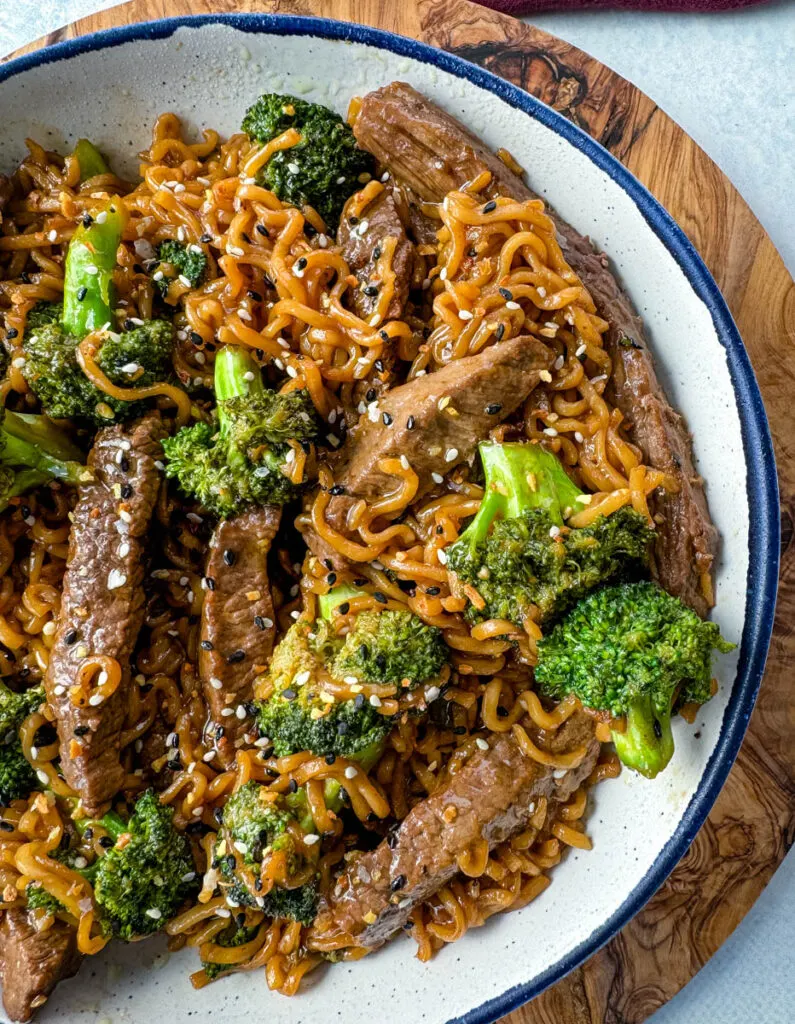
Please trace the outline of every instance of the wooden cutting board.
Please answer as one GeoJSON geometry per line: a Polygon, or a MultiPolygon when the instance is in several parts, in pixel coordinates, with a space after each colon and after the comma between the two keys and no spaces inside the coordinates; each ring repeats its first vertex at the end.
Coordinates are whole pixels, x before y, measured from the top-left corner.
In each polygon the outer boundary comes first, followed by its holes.
{"type": "Polygon", "coordinates": [[[758,896],[791,845],[795,831],[795,545],[792,538],[795,509],[795,287],[781,259],[759,222],[728,180],[690,137],[637,88],[591,57],[560,39],[462,0],[137,0],[82,20],[35,43],[28,49],[113,26],[175,15],[248,11],[317,15],[362,23],[416,38],[462,56],[523,87],[578,124],[618,157],[670,211],[700,252],[724,294],[753,361],[771,423],[779,469],[783,520],[783,553],[775,630],[763,687],[742,750],[708,820],[681,862],[651,901],[606,947],[552,988],[505,1019],[502,1024],[639,1024],[681,989],[732,932],[758,896]]]}

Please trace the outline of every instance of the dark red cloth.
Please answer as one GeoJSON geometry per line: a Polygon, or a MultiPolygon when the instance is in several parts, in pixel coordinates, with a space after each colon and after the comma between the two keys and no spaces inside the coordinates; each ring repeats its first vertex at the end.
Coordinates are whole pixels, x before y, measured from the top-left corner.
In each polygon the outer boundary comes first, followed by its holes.
{"type": "Polygon", "coordinates": [[[656,11],[703,12],[722,11],[757,5],[767,0],[477,0],[483,5],[504,13],[516,16],[545,11],[565,11],[616,8],[656,11]]]}

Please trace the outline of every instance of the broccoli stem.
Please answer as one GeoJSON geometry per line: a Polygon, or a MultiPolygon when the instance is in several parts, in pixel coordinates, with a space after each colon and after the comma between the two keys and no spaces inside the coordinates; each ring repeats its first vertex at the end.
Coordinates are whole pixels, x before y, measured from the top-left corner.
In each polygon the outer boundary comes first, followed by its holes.
{"type": "Polygon", "coordinates": [[[44,449],[51,455],[64,461],[80,462],[84,457],[83,452],[65,436],[49,417],[39,414],[19,413],[6,409],[2,421],[2,425],[7,435],[35,444],[44,449]]]}
{"type": "MultiPolygon", "coordinates": [[[[18,493],[23,493],[18,488],[23,486],[21,478],[27,472],[29,477],[31,469],[43,477],[37,484],[51,478],[55,478],[77,485],[85,471],[85,467],[76,461],[66,461],[52,454],[40,445],[14,436],[5,431],[0,452],[0,462],[12,466],[23,466],[27,469],[17,473],[13,488],[18,493]]],[[[25,490],[31,486],[30,480],[25,479],[25,490]]]]}
{"type": "Polygon", "coordinates": [[[91,141],[85,138],[81,138],[76,142],[72,155],[77,159],[80,170],[80,178],[81,182],[98,175],[110,173],[110,168],[101,153],[91,141]]]}
{"type": "Polygon", "coordinates": [[[665,714],[661,714],[655,708],[650,695],[644,695],[630,702],[626,717],[626,729],[622,732],[616,730],[612,731],[612,738],[618,755],[623,764],[650,779],[654,778],[669,764],[674,752],[674,742],[672,733],[670,708],[665,714]]]}
{"type": "Polygon", "coordinates": [[[493,521],[497,518],[516,518],[528,509],[541,508],[546,510],[555,524],[563,525],[563,511],[573,506],[582,493],[569,477],[557,457],[537,444],[515,443],[500,444],[485,442],[478,445],[485,476],[485,488],[480,510],[466,531],[474,544],[484,540],[493,521]]]}
{"type": "Polygon", "coordinates": [[[214,375],[214,388],[216,399],[219,404],[218,414],[220,423],[224,425],[224,411],[221,403],[232,398],[245,397],[260,394],[265,391],[259,366],[248,350],[241,347],[227,345],[216,356],[214,375]]]}
{"type": "Polygon", "coordinates": [[[92,331],[114,322],[113,305],[113,273],[116,266],[116,254],[127,217],[118,201],[111,200],[96,212],[90,224],[81,223],[72,238],[67,252],[64,275],[64,302],[62,323],[66,331],[77,338],[82,338],[92,331]]]}
{"type": "Polygon", "coordinates": [[[334,610],[343,603],[364,595],[365,591],[346,584],[335,588],[325,594],[319,596],[318,601],[318,606],[321,618],[326,621],[331,622],[334,610]]]}

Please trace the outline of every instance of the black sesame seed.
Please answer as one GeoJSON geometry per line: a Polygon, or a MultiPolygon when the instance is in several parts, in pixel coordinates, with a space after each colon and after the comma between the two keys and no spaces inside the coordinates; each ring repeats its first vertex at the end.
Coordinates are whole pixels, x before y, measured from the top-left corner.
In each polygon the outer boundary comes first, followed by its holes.
{"type": "Polygon", "coordinates": [[[441,524],[436,527],[435,531],[437,535],[442,535],[444,532],[444,528],[441,524]]]}
{"type": "Polygon", "coordinates": [[[254,886],[255,890],[259,892],[263,887],[263,879],[258,875],[255,879],[254,886]]]}
{"type": "Polygon", "coordinates": [[[463,735],[467,734],[468,730],[465,726],[457,726],[452,729],[454,734],[459,735],[463,735]]]}
{"type": "Polygon", "coordinates": [[[229,654],[226,658],[227,664],[234,664],[242,662],[246,658],[245,652],[241,649],[237,649],[229,654]]]}
{"type": "Polygon", "coordinates": [[[324,566],[329,570],[333,570],[333,564],[330,558],[324,558],[323,561],[324,566]]]}
{"type": "Polygon", "coordinates": [[[513,301],[513,293],[507,288],[502,287],[498,289],[500,294],[506,301],[513,301]]]}
{"type": "Polygon", "coordinates": [[[377,260],[381,257],[382,253],[380,246],[376,246],[373,252],[373,260],[377,260]]]}
{"type": "Polygon", "coordinates": [[[133,494],[133,489],[130,484],[126,484],[122,486],[120,493],[122,499],[129,499],[133,494]]]}
{"type": "Polygon", "coordinates": [[[333,765],[336,760],[336,755],[333,753],[329,753],[325,755],[325,760],[328,765],[333,765]]]}
{"type": "Polygon", "coordinates": [[[13,340],[17,337],[19,333],[17,329],[12,327],[8,329],[6,333],[9,340],[13,340]]]}
{"type": "Polygon", "coordinates": [[[142,694],[146,694],[150,692],[153,688],[153,684],[147,682],[139,687],[139,692],[142,694]]]}
{"type": "Polygon", "coordinates": [[[210,651],[214,650],[214,646],[212,642],[208,640],[204,640],[200,642],[200,646],[203,650],[210,651]]]}
{"type": "Polygon", "coordinates": [[[282,696],[285,700],[290,701],[296,699],[297,693],[293,688],[287,688],[282,691],[282,696]]]}
{"type": "Polygon", "coordinates": [[[406,428],[409,430],[413,430],[415,426],[415,417],[412,415],[407,418],[406,424],[406,428]]]}
{"type": "Polygon", "coordinates": [[[497,328],[495,335],[497,341],[501,341],[504,336],[505,330],[505,323],[500,323],[497,328]]]}
{"type": "Polygon", "coordinates": [[[175,758],[173,759],[169,759],[166,763],[167,767],[172,770],[177,771],[181,770],[182,765],[180,759],[175,758]]]}
{"type": "Polygon", "coordinates": [[[198,332],[192,331],[190,335],[190,339],[194,345],[200,346],[204,343],[204,339],[202,337],[198,332]]]}
{"type": "Polygon", "coordinates": [[[205,835],[209,831],[202,821],[195,821],[187,825],[185,829],[186,834],[190,835],[201,836],[205,835]]]}
{"type": "Polygon", "coordinates": [[[267,627],[264,618],[259,615],[255,615],[254,622],[257,628],[264,631],[267,627]]]}
{"type": "Polygon", "coordinates": [[[133,266],[134,272],[140,274],[144,274],[145,270],[143,266],[138,263],[134,263],[133,266]]]}
{"type": "Polygon", "coordinates": [[[363,694],[360,693],[356,695],[354,701],[354,705],[357,710],[360,710],[364,706],[365,702],[365,698],[363,694]]]}
{"type": "Polygon", "coordinates": [[[128,318],[124,320],[123,325],[125,331],[130,331],[136,326],[131,319],[128,318]]]}
{"type": "Polygon", "coordinates": [[[427,587],[426,593],[430,596],[437,596],[440,592],[440,588],[435,586],[427,587]]]}
{"type": "Polygon", "coordinates": [[[390,337],[387,331],[382,329],[383,330],[379,330],[379,337],[385,342],[389,342],[390,337]]]}
{"type": "Polygon", "coordinates": [[[378,654],[375,659],[376,668],[381,672],[386,671],[386,657],[382,654],[378,654]]]}
{"type": "Polygon", "coordinates": [[[233,871],[236,867],[237,863],[235,856],[230,854],[224,858],[226,865],[228,869],[233,871]]]}
{"type": "Polygon", "coordinates": [[[200,237],[199,241],[205,244],[209,244],[213,240],[213,236],[209,233],[203,233],[200,237]]]}
{"type": "Polygon", "coordinates": [[[498,706],[496,710],[497,716],[503,718],[508,717],[509,713],[508,709],[502,706],[498,706]]]}
{"type": "Polygon", "coordinates": [[[216,586],[216,582],[214,578],[207,576],[204,581],[206,586],[209,591],[214,591],[216,586]]]}
{"type": "Polygon", "coordinates": [[[5,821],[0,821],[0,830],[7,832],[13,832],[14,828],[13,824],[5,821]]]}
{"type": "Polygon", "coordinates": [[[304,257],[302,257],[297,260],[296,267],[299,271],[304,269],[307,265],[307,259],[304,257]]]}
{"type": "Polygon", "coordinates": [[[87,294],[87,286],[81,286],[78,290],[76,294],[78,301],[83,301],[87,294]]]}
{"type": "Polygon", "coordinates": [[[398,834],[399,826],[396,824],[390,828],[386,838],[387,844],[390,849],[394,849],[398,842],[398,834]]]}
{"type": "Polygon", "coordinates": [[[260,235],[264,237],[268,237],[269,235],[268,229],[263,225],[258,223],[256,226],[256,230],[260,235]]]}
{"type": "Polygon", "coordinates": [[[373,595],[376,601],[382,604],[386,604],[388,601],[388,597],[384,593],[379,591],[375,591],[373,595]]]}
{"type": "Polygon", "coordinates": [[[337,577],[336,573],[332,572],[327,575],[326,581],[329,586],[333,586],[336,581],[337,577]]]}
{"type": "Polygon", "coordinates": [[[259,292],[249,289],[248,292],[248,296],[254,301],[262,301],[262,296],[259,292]]]}
{"type": "Polygon", "coordinates": [[[350,610],[350,603],[346,601],[341,603],[338,607],[338,614],[342,615],[346,615],[350,610]]]}
{"type": "Polygon", "coordinates": [[[405,874],[400,874],[390,883],[390,887],[391,891],[395,892],[405,887],[407,883],[407,878],[405,874]]]}
{"type": "Polygon", "coordinates": [[[79,725],[74,728],[73,732],[75,736],[81,737],[87,734],[90,730],[89,726],[85,725],[79,725]]]}
{"type": "Polygon", "coordinates": [[[389,426],[393,423],[393,417],[389,413],[385,412],[382,414],[382,418],[384,425],[389,426]]]}
{"type": "Polygon", "coordinates": [[[334,496],[339,496],[345,494],[345,488],[341,485],[335,485],[330,488],[329,493],[334,496]]]}
{"type": "Polygon", "coordinates": [[[82,218],[82,222],[83,226],[87,228],[90,227],[93,222],[93,219],[89,213],[85,213],[82,218]]]}
{"type": "Polygon", "coordinates": [[[352,216],[348,218],[348,223],[353,226],[357,225],[359,222],[359,218],[355,216],[352,216]]]}
{"type": "Polygon", "coordinates": [[[318,233],[316,228],[307,221],[304,225],[304,232],[307,237],[312,238],[318,233]]]}
{"type": "Polygon", "coordinates": [[[365,395],[365,399],[368,403],[376,400],[377,396],[377,392],[375,388],[369,388],[365,395]]]}
{"type": "Polygon", "coordinates": [[[213,818],[218,824],[222,824],[223,820],[223,808],[218,807],[213,810],[213,818]]]}
{"type": "Polygon", "coordinates": [[[251,244],[251,240],[247,233],[243,232],[241,232],[241,236],[243,239],[247,244],[251,244]]]}
{"type": "Polygon", "coordinates": [[[103,836],[98,839],[99,845],[104,849],[111,849],[114,845],[114,840],[109,836],[103,836]]]}
{"type": "Polygon", "coordinates": [[[488,415],[496,415],[500,413],[502,406],[500,403],[492,403],[487,406],[485,410],[488,415]]]}
{"type": "Polygon", "coordinates": [[[361,587],[366,585],[368,581],[366,578],[359,578],[353,580],[354,586],[361,587]]]}
{"type": "Polygon", "coordinates": [[[347,722],[343,721],[339,721],[337,725],[337,733],[340,735],[345,735],[348,731],[349,727],[347,722]]]}
{"type": "Polygon", "coordinates": [[[223,559],[224,563],[228,566],[233,566],[235,562],[236,558],[236,553],[231,549],[225,549],[223,553],[223,559]]]}
{"type": "Polygon", "coordinates": [[[380,373],[383,372],[385,368],[383,360],[379,358],[375,360],[374,365],[375,370],[380,373]]]}
{"type": "Polygon", "coordinates": [[[169,737],[169,746],[176,749],[179,745],[179,736],[175,733],[169,737]]]}
{"type": "Polygon", "coordinates": [[[78,635],[77,630],[73,629],[67,632],[64,637],[64,642],[67,646],[71,646],[77,641],[78,635]]]}
{"type": "Polygon", "coordinates": [[[119,459],[119,466],[122,472],[128,472],[130,468],[130,462],[126,455],[122,455],[119,459]]]}
{"type": "Polygon", "coordinates": [[[364,294],[369,297],[373,297],[378,295],[379,289],[377,285],[373,284],[367,284],[363,290],[364,294]]]}
{"type": "Polygon", "coordinates": [[[298,785],[295,779],[291,779],[288,785],[288,792],[295,793],[298,789],[298,785]]]}
{"type": "Polygon", "coordinates": [[[495,209],[497,205],[496,201],[492,200],[485,204],[481,211],[485,214],[492,212],[495,209]]]}

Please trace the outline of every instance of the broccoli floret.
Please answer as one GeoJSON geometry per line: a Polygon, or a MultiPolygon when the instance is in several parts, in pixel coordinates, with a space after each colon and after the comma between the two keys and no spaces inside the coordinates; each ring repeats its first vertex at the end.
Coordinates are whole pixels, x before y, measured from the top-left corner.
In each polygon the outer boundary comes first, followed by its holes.
{"type": "MultiPolygon", "coordinates": [[[[47,413],[54,418],[84,419],[101,426],[140,415],[145,403],[116,399],[97,389],[84,374],[77,360],[76,346],[87,334],[115,323],[113,279],[117,251],[125,221],[124,213],[112,201],[93,218],[89,218],[77,228],[68,248],[64,276],[64,302],[62,308],[52,304],[35,307],[28,315],[23,347],[26,357],[23,375],[47,413]]],[[[122,387],[146,387],[170,375],[170,360],[173,342],[173,327],[168,321],[151,320],[120,334],[109,333],[98,352],[97,365],[113,384],[122,387]]]]}
{"type": "Polygon", "coordinates": [[[296,145],[273,154],[257,175],[259,183],[273,192],[284,202],[300,208],[308,204],[317,211],[329,227],[336,229],[345,200],[371,178],[374,168],[373,156],[358,147],[352,129],[339,115],[325,107],[287,95],[264,94],[248,109],[242,123],[242,130],[261,143],[267,143],[290,128],[296,129],[302,138],[296,145]]]}
{"type": "Polygon", "coordinates": [[[442,631],[436,627],[425,624],[419,617],[408,611],[387,610],[380,612],[361,612],[330,667],[332,675],[339,680],[352,675],[365,682],[399,684],[406,680],[411,688],[436,677],[448,659],[448,649],[444,641],[442,631]]]}
{"type": "Polygon", "coordinates": [[[243,853],[246,863],[257,863],[261,861],[263,847],[274,843],[277,837],[283,835],[293,816],[280,802],[264,799],[267,795],[267,789],[254,782],[249,782],[236,791],[227,801],[223,810],[223,824],[228,830],[236,850],[243,853]]]}
{"type": "Polygon", "coordinates": [[[49,915],[53,915],[64,909],[62,904],[53,896],[40,884],[32,882],[27,885],[25,890],[26,896],[26,902],[28,910],[43,910],[49,915]]]}
{"type": "Polygon", "coordinates": [[[736,646],[724,640],[716,623],[705,622],[680,601],[652,582],[640,582],[603,587],[584,598],[538,644],[538,663],[535,669],[536,684],[544,695],[561,699],[573,693],[588,708],[609,713],[613,717],[626,716],[626,730],[615,729],[612,737],[621,761],[651,779],[666,767],[673,755],[674,743],[671,728],[671,712],[685,703],[704,703],[711,698],[711,651],[727,652],[736,646]]]}
{"type": "MultiPolygon", "coordinates": [[[[211,941],[224,948],[234,948],[245,945],[253,939],[259,930],[259,926],[248,927],[244,924],[240,925],[233,921],[211,941]]],[[[234,968],[234,964],[221,964],[208,961],[201,961],[208,979],[213,982],[221,973],[234,968]]]]}
{"type": "Polygon", "coordinates": [[[379,713],[360,695],[354,700],[336,702],[327,700],[321,682],[325,658],[333,655],[339,647],[327,625],[321,621],[313,625],[298,621],[290,628],[274,652],[267,678],[267,686],[271,691],[267,699],[258,704],[258,719],[261,732],[272,740],[275,754],[281,756],[303,750],[352,758],[368,757],[374,749],[379,751],[391,727],[389,719],[379,713]]]}
{"type": "Polygon", "coordinates": [[[204,276],[207,266],[207,255],[199,248],[189,248],[184,244],[175,240],[167,240],[160,243],[157,249],[157,263],[151,267],[153,273],[160,272],[163,276],[154,281],[163,298],[167,299],[170,285],[173,280],[181,276],[188,280],[191,288],[196,288],[204,276]]]}
{"type": "Polygon", "coordinates": [[[520,627],[534,604],[538,609],[540,622],[558,616],[594,587],[613,578],[637,573],[647,567],[653,532],[643,516],[627,506],[606,517],[600,516],[589,526],[571,530],[563,524],[570,513],[583,507],[582,494],[566,473],[556,456],[537,445],[517,443],[499,444],[485,443],[479,446],[485,474],[485,488],[480,510],[456,542],[446,549],[448,567],[464,582],[472,586],[484,601],[483,608],[471,604],[465,613],[468,620],[506,619],[520,627]]]}
{"type": "Polygon", "coordinates": [[[83,463],[83,454],[46,416],[16,413],[0,408],[0,510],[4,509],[12,498],[53,479],[57,479],[75,485],[85,478],[87,471],[83,463]]]}
{"type": "Polygon", "coordinates": [[[189,841],[173,825],[174,809],[160,803],[156,794],[149,791],[138,799],[126,829],[130,837],[126,845],[113,847],[99,862],[94,881],[94,896],[101,913],[103,926],[110,933],[127,941],[156,932],[175,914],[185,899],[195,893],[197,887],[195,870],[189,841]]]}
{"type": "Polygon", "coordinates": [[[276,918],[285,918],[297,921],[305,925],[311,924],[316,914],[318,897],[317,885],[309,883],[293,889],[275,886],[265,897],[261,908],[266,915],[276,918]]]}
{"type": "Polygon", "coordinates": [[[40,685],[18,693],[11,690],[0,681],[0,739],[10,731],[17,729],[28,716],[35,711],[44,703],[45,697],[43,689],[40,685]]]}
{"type": "Polygon", "coordinates": [[[0,805],[7,806],[12,800],[25,799],[34,791],[42,787],[33,768],[24,755],[17,730],[27,716],[38,709],[45,699],[42,687],[35,687],[19,693],[12,691],[0,681],[0,805]]]}
{"type": "Polygon", "coordinates": [[[318,431],[318,421],[308,393],[301,390],[280,394],[265,389],[259,366],[247,351],[228,345],[218,353],[215,364],[214,384],[218,408],[218,426],[202,422],[184,428],[163,443],[167,460],[166,475],[177,480],[183,492],[197,498],[207,509],[224,518],[235,514],[250,506],[286,503],[298,494],[298,489],[284,473],[291,440],[306,442],[314,440],[318,431]]]}
{"type": "MultiPolygon", "coordinates": [[[[146,402],[117,399],[96,388],[80,368],[76,355],[76,340],[66,332],[61,324],[52,322],[27,332],[23,343],[26,359],[23,375],[48,414],[54,418],[85,419],[99,426],[119,422],[141,414],[146,407],[146,402]]],[[[107,336],[97,354],[97,365],[113,384],[122,387],[146,387],[170,377],[173,340],[173,326],[165,320],[151,320],[122,333],[107,336]]]]}

